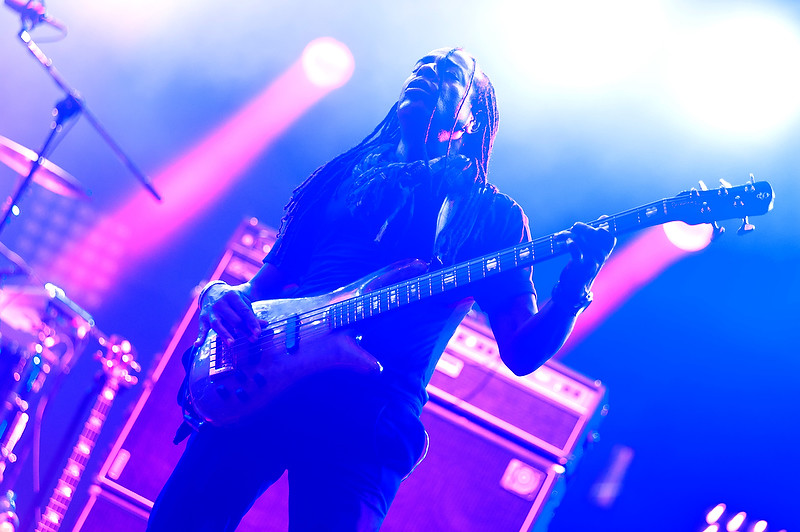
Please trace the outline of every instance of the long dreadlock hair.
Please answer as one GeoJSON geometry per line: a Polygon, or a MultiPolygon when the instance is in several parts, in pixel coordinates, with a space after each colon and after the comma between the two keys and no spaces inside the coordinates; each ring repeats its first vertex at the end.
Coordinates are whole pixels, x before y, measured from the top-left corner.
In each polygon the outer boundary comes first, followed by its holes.
{"type": "MultiPolygon", "coordinates": [[[[368,155],[381,146],[388,144],[398,145],[401,137],[400,123],[397,114],[398,103],[395,103],[380,123],[358,144],[319,167],[302,183],[293,191],[292,196],[285,208],[278,235],[282,245],[288,244],[303,233],[301,221],[321,208],[321,204],[332,196],[338,185],[352,173],[355,166],[368,155]]],[[[494,87],[488,77],[474,63],[475,67],[472,101],[472,112],[478,128],[471,134],[465,135],[459,153],[471,159],[476,165],[478,174],[476,180],[482,189],[495,188],[487,181],[489,159],[499,123],[494,87]]],[[[462,242],[473,224],[469,224],[452,237],[457,242],[462,242]]]]}

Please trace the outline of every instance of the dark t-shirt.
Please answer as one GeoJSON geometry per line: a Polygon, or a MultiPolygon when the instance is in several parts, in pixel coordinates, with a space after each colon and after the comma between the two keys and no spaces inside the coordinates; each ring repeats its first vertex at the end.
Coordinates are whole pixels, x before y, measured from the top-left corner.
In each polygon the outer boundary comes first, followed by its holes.
{"type": "MultiPolygon", "coordinates": [[[[264,260],[280,269],[297,287],[291,297],[322,294],[347,285],[403,259],[419,259],[429,262],[434,254],[437,226],[442,197],[433,197],[425,187],[406,186],[399,190],[393,172],[406,171],[408,166],[393,165],[380,176],[377,198],[404,196],[398,201],[375,201],[376,194],[368,196],[376,204],[365,208],[353,207],[352,194],[356,179],[352,176],[342,182],[324,207],[306,216],[317,218],[303,220],[302,240],[289,245],[280,238],[264,260]]],[[[361,345],[380,361],[384,369],[372,391],[392,400],[404,401],[419,413],[427,398],[425,388],[448,341],[474,301],[484,310],[490,311],[513,296],[534,292],[530,268],[521,268],[478,281],[445,294],[411,304],[356,324],[354,331],[362,337],[361,345]]],[[[471,232],[448,263],[455,263],[481,256],[530,240],[527,218],[518,204],[489,185],[482,189],[477,209],[477,219],[471,232]]],[[[414,171],[425,171],[418,164],[414,171]]]]}

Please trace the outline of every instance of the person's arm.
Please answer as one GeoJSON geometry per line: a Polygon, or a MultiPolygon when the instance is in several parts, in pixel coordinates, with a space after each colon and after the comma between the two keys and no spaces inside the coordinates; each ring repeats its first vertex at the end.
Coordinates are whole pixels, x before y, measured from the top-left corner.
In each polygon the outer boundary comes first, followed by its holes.
{"type": "Polygon", "coordinates": [[[534,295],[527,294],[516,296],[493,306],[488,316],[503,361],[516,375],[525,375],[531,373],[559,350],[571,333],[577,317],[590,301],[590,289],[595,277],[611,252],[616,240],[607,230],[591,228],[587,225],[579,223],[574,225],[568,233],[572,258],[562,272],[560,279],[551,299],[539,310],[534,295]]]}
{"type": "Polygon", "coordinates": [[[200,310],[198,335],[195,345],[200,346],[211,328],[226,342],[231,342],[237,332],[247,332],[250,340],[256,340],[261,332],[261,326],[252,309],[252,301],[278,297],[286,285],[287,280],[281,271],[271,263],[265,263],[249,282],[233,286],[223,282],[213,282],[202,292],[198,303],[200,310]]]}

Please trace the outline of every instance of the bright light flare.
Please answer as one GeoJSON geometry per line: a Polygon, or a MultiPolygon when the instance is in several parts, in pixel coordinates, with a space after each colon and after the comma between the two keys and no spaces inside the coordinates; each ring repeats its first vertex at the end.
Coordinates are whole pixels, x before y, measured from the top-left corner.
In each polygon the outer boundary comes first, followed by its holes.
{"type": "Polygon", "coordinates": [[[501,40],[513,58],[515,71],[529,76],[535,82],[560,88],[596,88],[624,80],[644,66],[660,46],[669,27],[662,0],[612,0],[604,2],[589,0],[565,0],[557,2],[504,2],[493,6],[493,12],[486,15],[494,19],[494,26],[505,30],[492,37],[501,40]]]}
{"type": "Polygon", "coordinates": [[[353,71],[352,55],[343,44],[326,37],[311,42],[302,56],[258,95],[157,174],[153,179],[165,200],[158,206],[147,193],[141,189],[114,212],[100,221],[83,239],[56,260],[54,267],[57,271],[72,271],[78,263],[95,274],[94,263],[82,263],[82,249],[114,244],[118,256],[107,258],[118,263],[112,268],[108,268],[102,286],[98,286],[93,275],[83,279],[74,279],[73,291],[101,291],[116,285],[116,278],[126,270],[132,270],[135,262],[167,244],[178,232],[224,196],[225,192],[244,175],[257,158],[303,114],[332,90],[346,82],[353,71]]]}
{"type": "Polygon", "coordinates": [[[668,81],[679,103],[692,119],[718,132],[755,134],[768,133],[786,124],[800,113],[800,72],[795,66],[800,53],[800,31],[789,17],[761,10],[757,11],[741,11],[722,20],[699,27],[681,36],[671,54],[667,74],[668,81]]]}
{"type": "Polygon", "coordinates": [[[674,221],[663,225],[663,230],[670,242],[679,249],[689,252],[702,250],[710,244],[713,234],[713,226],[709,224],[690,225],[680,221],[674,221]]]}
{"type": "Polygon", "coordinates": [[[343,86],[349,80],[353,73],[355,64],[353,56],[348,47],[335,39],[327,37],[321,37],[310,42],[303,51],[301,60],[304,71],[309,81],[318,86],[333,89],[343,86]]]}
{"type": "Polygon", "coordinates": [[[739,512],[727,523],[726,528],[727,532],[737,532],[743,523],[746,517],[746,512],[739,512]]]}
{"type": "Polygon", "coordinates": [[[719,519],[725,511],[726,507],[725,503],[721,503],[716,505],[713,509],[709,511],[706,517],[706,523],[711,524],[717,523],[719,519]]]}

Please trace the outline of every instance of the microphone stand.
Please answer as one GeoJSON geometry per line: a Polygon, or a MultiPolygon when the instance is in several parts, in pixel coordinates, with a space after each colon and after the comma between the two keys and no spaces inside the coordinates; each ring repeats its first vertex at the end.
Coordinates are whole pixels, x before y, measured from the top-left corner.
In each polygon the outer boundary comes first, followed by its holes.
{"type": "Polygon", "coordinates": [[[46,70],[58,87],[64,91],[66,97],[57,103],[54,110],[55,119],[51,124],[51,131],[40,151],[37,160],[33,161],[29,173],[17,188],[13,196],[5,207],[0,224],[1,233],[22,194],[29,185],[35,173],[42,164],[56,135],[63,130],[63,126],[68,120],[81,113],[85,116],[90,123],[117,156],[158,202],[162,200],[151,181],[125,153],[105,129],[94,114],[88,108],[77,90],[71,87],[54,66],[52,60],[48,57],[44,53],[33,40],[29,32],[36,23],[23,15],[23,27],[18,35],[30,52],[46,70]]]}
{"type": "Polygon", "coordinates": [[[75,97],[71,95],[69,95],[57,103],[53,111],[54,120],[51,124],[51,130],[44,144],[38,153],[36,161],[32,161],[30,170],[27,175],[17,187],[12,197],[7,200],[0,224],[0,234],[14,211],[23,193],[27,188],[32,180],[35,173],[43,163],[45,158],[49,154],[51,145],[57,134],[62,130],[65,123],[80,112],[80,108],[75,97]]]}

